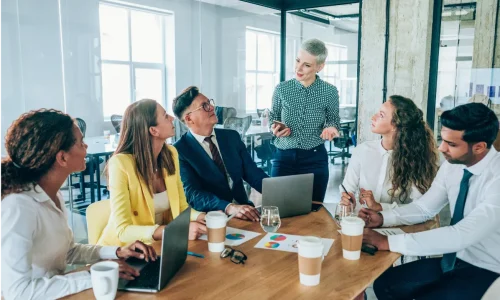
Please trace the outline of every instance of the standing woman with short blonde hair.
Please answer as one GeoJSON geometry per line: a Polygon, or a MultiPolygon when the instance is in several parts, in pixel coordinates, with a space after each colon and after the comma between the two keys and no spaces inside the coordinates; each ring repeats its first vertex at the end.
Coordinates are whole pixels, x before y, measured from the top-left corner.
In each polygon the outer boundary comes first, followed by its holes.
{"type": "Polygon", "coordinates": [[[339,126],[339,97],[337,88],[331,84],[321,79],[317,75],[324,67],[328,52],[324,43],[317,39],[310,39],[303,43],[297,55],[295,66],[295,78],[279,83],[274,92],[270,117],[270,122],[278,121],[285,125],[280,125],[276,123],[271,125],[271,129],[276,138],[274,142],[277,149],[275,155],[271,172],[272,177],[289,175],[314,173],[313,201],[323,202],[325,195],[329,177],[328,162],[328,155],[324,144],[326,139],[330,141],[335,137],[339,136],[338,130],[339,126]]]}

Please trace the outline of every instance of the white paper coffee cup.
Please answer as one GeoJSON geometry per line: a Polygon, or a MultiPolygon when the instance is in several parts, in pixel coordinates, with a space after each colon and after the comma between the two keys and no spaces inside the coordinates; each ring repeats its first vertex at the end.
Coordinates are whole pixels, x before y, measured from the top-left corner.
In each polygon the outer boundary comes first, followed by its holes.
{"type": "Polygon", "coordinates": [[[206,222],[208,239],[208,248],[210,252],[222,252],[225,247],[226,226],[227,220],[227,216],[223,212],[215,211],[211,211],[213,212],[208,212],[205,218],[206,222]]]}
{"type": "Polygon", "coordinates": [[[343,258],[350,260],[359,260],[360,256],[363,234],[365,223],[361,218],[352,216],[350,217],[344,217],[341,221],[342,240],[343,258]]]}
{"type": "Polygon", "coordinates": [[[90,269],[92,285],[94,294],[97,300],[110,300],[115,299],[117,291],[118,282],[119,274],[119,263],[112,261],[104,261],[92,265],[90,269]]]}
{"type": "Polygon", "coordinates": [[[297,244],[298,246],[298,255],[299,271],[300,283],[307,286],[314,286],[320,283],[321,266],[323,258],[323,254],[324,246],[322,241],[320,238],[311,236],[301,237],[297,244]]]}

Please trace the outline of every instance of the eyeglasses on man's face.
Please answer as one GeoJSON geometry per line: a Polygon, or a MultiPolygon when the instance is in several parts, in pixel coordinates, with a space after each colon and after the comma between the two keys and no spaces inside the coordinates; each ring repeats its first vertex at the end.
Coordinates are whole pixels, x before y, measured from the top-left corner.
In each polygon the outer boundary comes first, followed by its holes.
{"type": "Polygon", "coordinates": [[[213,99],[209,99],[208,101],[204,102],[203,103],[201,106],[187,113],[186,112],[186,116],[201,109],[202,109],[206,112],[208,112],[212,111],[215,106],[215,103],[213,99]]]}
{"type": "Polygon", "coordinates": [[[223,258],[230,257],[230,259],[233,263],[238,264],[244,264],[247,259],[247,256],[242,252],[238,250],[236,250],[230,247],[226,246],[224,250],[221,252],[220,257],[223,258]]]}

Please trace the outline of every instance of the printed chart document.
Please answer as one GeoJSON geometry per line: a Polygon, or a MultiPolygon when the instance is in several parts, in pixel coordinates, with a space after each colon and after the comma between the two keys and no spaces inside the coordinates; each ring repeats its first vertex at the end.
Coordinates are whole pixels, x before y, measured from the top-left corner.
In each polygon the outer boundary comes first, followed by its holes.
{"type": "MultiPolygon", "coordinates": [[[[297,241],[303,236],[275,233],[267,233],[255,246],[255,248],[274,250],[280,251],[293,252],[298,253],[297,241]]],[[[333,244],[334,240],[330,239],[322,238],[324,249],[323,253],[326,257],[330,249],[333,244]]]]}
{"type": "MultiPolygon", "coordinates": [[[[249,231],[239,229],[231,227],[226,227],[226,236],[225,245],[232,246],[238,246],[260,235],[260,233],[249,231]]],[[[208,236],[207,235],[203,235],[198,239],[203,240],[208,240],[208,236]]]]}
{"type": "MultiPolygon", "coordinates": [[[[387,235],[385,236],[392,235],[405,234],[405,233],[402,229],[398,228],[375,228],[373,230],[383,235],[387,235]]],[[[339,233],[341,233],[341,230],[338,230],[339,233]]]]}
{"type": "Polygon", "coordinates": [[[379,232],[381,234],[388,236],[388,235],[392,235],[405,234],[405,233],[402,229],[398,228],[376,228],[372,230],[379,232]]]}

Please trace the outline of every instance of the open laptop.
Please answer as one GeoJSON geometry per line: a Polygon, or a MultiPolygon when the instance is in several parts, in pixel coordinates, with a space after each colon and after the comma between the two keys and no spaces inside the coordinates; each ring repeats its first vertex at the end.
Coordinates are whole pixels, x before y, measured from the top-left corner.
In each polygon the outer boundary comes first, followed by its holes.
{"type": "Polygon", "coordinates": [[[311,174],[304,174],[267,178],[262,181],[262,206],[276,206],[278,207],[281,218],[307,214],[311,212],[313,188],[314,174],[310,173],[311,174]]]}
{"type": "Polygon", "coordinates": [[[134,258],[127,259],[127,263],[141,272],[140,276],[130,281],[120,279],[118,287],[119,290],[156,293],[165,287],[183,265],[187,256],[189,227],[190,221],[191,208],[188,208],[170,223],[165,228],[162,235],[162,245],[161,254],[156,261],[144,262],[146,261],[134,258]]]}

